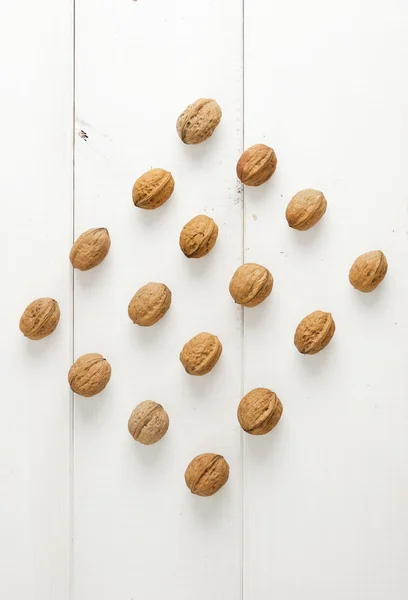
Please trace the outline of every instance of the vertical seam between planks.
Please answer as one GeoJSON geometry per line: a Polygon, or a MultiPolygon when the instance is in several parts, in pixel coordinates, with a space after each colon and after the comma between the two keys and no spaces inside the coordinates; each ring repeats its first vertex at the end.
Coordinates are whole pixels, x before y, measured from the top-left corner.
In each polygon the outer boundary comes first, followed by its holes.
{"type": "MultiPolygon", "coordinates": [[[[241,565],[240,582],[240,592],[241,600],[244,600],[244,574],[245,566],[244,562],[245,556],[244,546],[245,536],[245,439],[243,430],[240,428],[241,494],[241,505],[240,509],[241,515],[241,552],[240,561],[241,565]]],[[[242,54],[241,58],[242,64],[242,127],[241,152],[243,152],[245,147],[245,0],[242,0],[242,54]]],[[[241,346],[241,396],[243,398],[245,391],[245,308],[241,306],[241,346]]],[[[245,263],[246,224],[245,188],[241,183],[242,207],[242,264],[245,263]]]]}

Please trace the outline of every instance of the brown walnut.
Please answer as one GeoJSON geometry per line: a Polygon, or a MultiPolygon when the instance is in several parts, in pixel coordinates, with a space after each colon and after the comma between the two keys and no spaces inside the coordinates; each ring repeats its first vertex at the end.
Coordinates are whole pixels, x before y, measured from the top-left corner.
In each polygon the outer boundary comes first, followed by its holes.
{"type": "Polygon", "coordinates": [[[179,117],[177,121],[177,131],[180,138],[185,144],[196,144],[204,142],[211,136],[221,120],[222,112],[220,107],[214,99],[201,98],[187,107],[179,117]]]}
{"type": "Polygon", "coordinates": [[[143,326],[151,326],[158,322],[166,314],[170,307],[171,301],[171,292],[167,286],[161,283],[155,283],[151,282],[141,287],[132,298],[128,307],[128,314],[133,323],[143,326]]]}
{"type": "Polygon", "coordinates": [[[133,186],[132,195],[134,205],[140,208],[150,210],[155,209],[161,206],[169,199],[173,192],[175,184],[171,173],[159,168],[154,168],[145,173],[137,179],[133,186]]]}
{"type": "Polygon", "coordinates": [[[283,408],[280,400],[276,394],[270,390],[265,388],[256,388],[251,391],[241,399],[238,409],[238,419],[243,430],[250,434],[257,435],[262,435],[268,433],[276,426],[280,419],[283,411],[283,408]]]}
{"type": "Polygon", "coordinates": [[[108,254],[111,244],[109,233],[106,228],[100,228],[96,229],[89,229],[79,236],[72,247],[69,258],[73,267],[82,271],[86,271],[95,267],[101,263],[108,254]]]}
{"type": "Polygon", "coordinates": [[[224,457],[216,454],[206,453],[198,456],[193,459],[188,466],[185,473],[185,479],[187,486],[193,494],[201,496],[211,496],[221,489],[227,481],[229,476],[229,466],[224,457]]]}
{"type": "Polygon", "coordinates": [[[59,322],[60,316],[60,311],[59,306],[56,300],[49,298],[39,298],[30,303],[26,308],[20,319],[19,327],[22,333],[27,337],[33,340],[40,340],[51,334],[56,328],[59,322]]]}
{"type": "Polygon", "coordinates": [[[349,273],[349,280],[352,286],[358,290],[365,293],[373,291],[383,280],[387,272],[388,264],[385,256],[381,251],[377,250],[366,253],[358,257],[353,264],[349,273]]]}
{"type": "Polygon", "coordinates": [[[231,295],[235,302],[246,307],[255,307],[266,299],[271,293],[273,285],[273,278],[269,270],[262,266],[254,263],[247,263],[239,267],[235,272],[230,282],[229,289],[231,295]]]}
{"type": "Polygon", "coordinates": [[[200,258],[208,254],[215,245],[218,235],[218,227],[213,219],[205,215],[198,215],[189,221],[183,228],[180,234],[179,244],[182,251],[188,258],[200,258]]]}
{"type": "Polygon", "coordinates": [[[314,226],[322,217],[325,214],[327,206],[327,202],[323,193],[317,190],[310,189],[306,189],[296,193],[289,203],[286,210],[286,218],[290,227],[301,231],[307,230],[314,226]]]}
{"type": "Polygon", "coordinates": [[[69,384],[73,392],[84,397],[90,397],[99,393],[105,388],[109,381],[111,376],[111,367],[107,360],[102,355],[95,353],[91,353],[80,356],[77,360],[71,367],[68,374],[68,378],[69,384]]]}
{"type": "Polygon", "coordinates": [[[238,177],[243,184],[250,186],[258,186],[269,180],[275,172],[277,165],[277,158],[273,149],[266,145],[262,144],[257,144],[247,149],[241,156],[237,164],[236,171],[238,177]]]}
{"type": "Polygon", "coordinates": [[[185,344],[180,355],[180,359],[187,373],[197,376],[205,375],[211,371],[218,361],[222,352],[222,345],[218,338],[214,335],[204,332],[197,335],[185,344]]]}
{"type": "Polygon", "coordinates": [[[169,424],[169,418],[167,413],[161,405],[153,401],[147,400],[139,404],[132,412],[128,422],[128,429],[133,438],[137,441],[145,445],[151,445],[161,440],[168,430],[169,424]]]}
{"type": "Polygon", "coordinates": [[[294,338],[294,344],[300,353],[313,355],[324,349],[330,342],[335,332],[335,324],[331,314],[323,311],[315,311],[304,318],[299,324],[296,330],[294,338]]]}

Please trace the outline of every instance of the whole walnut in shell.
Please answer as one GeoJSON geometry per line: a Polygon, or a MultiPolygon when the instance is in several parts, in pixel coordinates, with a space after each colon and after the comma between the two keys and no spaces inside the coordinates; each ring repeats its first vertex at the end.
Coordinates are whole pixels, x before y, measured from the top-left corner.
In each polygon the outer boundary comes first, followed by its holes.
{"type": "Polygon", "coordinates": [[[218,235],[218,227],[213,219],[205,215],[198,215],[189,221],[183,228],[180,234],[179,244],[182,251],[188,258],[200,258],[208,254],[215,245],[218,235]]]}
{"type": "Polygon", "coordinates": [[[73,392],[84,397],[90,397],[99,393],[105,388],[109,381],[111,376],[111,367],[109,363],[101,354],[94,353],[85,354],[78,358],[69,370],[68,377],[69,384],[73,392]]]}
{"type": "Polygon", "coordinates": [[[212,496],[224,486],[229,477],[229,466],[224,457],[216,454],[208,453],[199,455],[192,460],[188,466],[185,473],[185,481],[187,486],[193,494],[201,496],[212,496]]]}
{"type": "Polygon", "coordinates": [[[59,306],[56,300],[49,298],[39,298],[30,303],[26,308],[20,319],[19,327],[22,333],[27,337],[33,340],[40,340],[51,334],[56,328],[59,322],[60,316],[60,311],[59,306]]]}
{"type": "Polygon", "coordinates": [[[300,353],[313,355],[324,349],[330,342],[335,332],[335,324],[331,314],[323,311],[315,311],[304,318],[299,324],[296,330],[294,338],[294,344],[300,353]]]}
{"type": "Polygon", "coordinates": [[[221,120],[222,112],[220,107],[214,99],[201,98],[187,107],[179,117],[177,121],[177,132],[181,140],[186,144],[197,144],[205,141],[211,136],[221,120]]]}
{"type": "Polygon", "coordinates": [[[248,186],[258,186],[269,180],[275,172],[277,165],[277,158],[273,149],[266,145],[262,144],[257,144],[247,149],[241,156],[237,164],[236,171],[238,177],[242,183],[248,186]]]}
{"type": "Polygon", "coordinates": [[[252,435],[262,435],[268,433],[276,426],[280,419],[283,411],[283,408],[280,400],[276,394],[270,390],[265,388],[256,388],[244,396],[240,402],[238,409],[238,419],[243,430],[252,435]]]}
{"type": "Polygon", "coordinates": [[[158,322],[166,314],[170,307],[171,301],[171,292],[165,284],[151,282],[141,287],[132,298],[128,307],[128,314],[133,323],[143,326],[151,326],[158,322]]]}
{"type": "Polygon", "coordinates": [[[379,250],[366,253],[358,257],[353,264],[349,273],[349,281],[353,287],[362,292],[371,292],[382,282],[387,272],[388,264],[385,255],[379,250]]]}
{"type": "Polygon", "coordinates": [[[246,307],[255,307],[266,299],[271,293],[273,285],[273,278],[268,269],[255,263],[248,263],[239,267],[235,272],[229,284],[229,290],[231,295],[235,302],[246,307]]]}
{"type": "Polygon", "coordinates": [[[286,218],[290,227],[301,231],[307,230],[314,226],[322,217],[325,214],[327,206],[327,202],[325,197],[322,192],[312,189],[306,189],[296,193],[289,203],[286,210],[286,218]]]}
{"type": "Polygon", "coordinates": [[[154,168],[145,173],[137,179],[133,186],[132,195],[134,205],[140,208],[150,210],[155,209],[163,205],[171,196],[174,190],[175,183],[171,173],[160,168],[154,168]]]}
{"type": "Polygon", "coordinates": [[[211,371],[218,361],[222,352],[222,345],[218,338],[214,335],[203,332],[194,337],[188,342],[184,346],[180,355],[180,359],[187,373],[197,376],[205,375],[211,371]]]}
{"type": "Polygon", "coordinates": [[[167,413],[161,405],[153,401],[147,400],[139,404],[132,412],[128,422],[128,429],[133,438],[137,441],[145,445],[151,445],[161,440],[168,430],[169,424],[169,418],[167,413]]]}
{"type": "Polygon", "coordinates": [[[73,267],[82,271],[86,271],[95,267],[101,263],[108,254],[111,244],[109,233],[106,228],[99,228],[95,229],[89,229],[79,236],[72,247],[69,258],[73,267]]]}

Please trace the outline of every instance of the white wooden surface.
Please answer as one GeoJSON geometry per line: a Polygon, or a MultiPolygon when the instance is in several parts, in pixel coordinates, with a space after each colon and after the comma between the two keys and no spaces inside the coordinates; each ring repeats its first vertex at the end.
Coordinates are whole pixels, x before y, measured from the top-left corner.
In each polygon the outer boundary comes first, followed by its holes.
{"type": "Polygon", "coordinates": [[[49,600],[214,599],[346,600],[402,600],[408,595],[407,434],[408,421],[406,347],[408,283],[406,166],[408,162],[407,7],[403,0],[345,0],[340,7],[322,0],[246,1],[75,0],[75,112],[73,104],[73,1],[24,3],[3,8],[1,31],[2,129],[0,189],[6,213],[6,228],[0,242],[6,288],[2,295],[2,417],[0,421],[0,597],[49,600]],[[235,409],[243,393],[257,386],[272,387],[282,399],[285,413],[277,430],[261,439],[241,435],[235,409]],[[175,120],[188,103],[201,96],[215,97],[223,108],[223,119],[213,138],[199,147],[185,147],[176,136],[175,120]],[[228,280],[242,260],[264,263],[276,278],[272,296],[260,307],[242,312],[228,296],[228,280]],[[189,459],[204,451],[222,452],[232,467],[230,481],[219,494],[207,500],[190,495],[182,478],[189,459]],[[112,364],[112,380],[100,397],[72,400],[65,377],[73,357],[87,352],[101,352],[112,364]],[[133,326],[127,315],[128,300],[147,281],[164,281],[173,292],[173,306],[161,322],[148,330],[133,326]],[[127,418],[136,404],[148,398],[163,403],[172,421],[168,434],[159,445],[146,449],[133,441],[127,431],[127,418]],[[298,320],[316,308],[332,311],[338,329],[330,346],[317,357],[300,357],[292,343],[298,320]],[[279,160],[275,177],[262,188],[240,190],[234,168],[243,147],[259,142],[274,146],[279,160]],[[94,271],[72,275],[67,257],[73,236],[98,225],[109,228],[113,244],[107,260],[94,271]],[[186,376],[177,357],[185,341],[202,330],[218,334],[225,350],[214,372],[200,379],[186,376]],[[63,317],[56,333],[40,343],[22,339],[17,319],[29,300],[47,294],[59,300],[63,317]],[[134,209],[130,196],[134,179],[154,165],[173,171],[176,191],[164,208],[151,212],[134,209]],[[202,211],[215,218],[221,232],[214,251],[205,259],[189,262],[178,248],[178,233],[186,221],[202,211]],[[288,229],[284,213],[291,195],[306,186],[324,190],[329,208],[322,222],[308,233],[288,229]],[[371,295],[360,295],[347,284],[348,267],[359,253],[381,247],[389,261],[389,272],[382,286],[371,295]]]}

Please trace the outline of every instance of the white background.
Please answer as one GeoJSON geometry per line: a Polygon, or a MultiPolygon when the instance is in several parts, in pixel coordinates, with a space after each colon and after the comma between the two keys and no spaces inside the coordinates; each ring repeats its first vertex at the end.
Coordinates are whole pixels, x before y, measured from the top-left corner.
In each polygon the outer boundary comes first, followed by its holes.
{"type": "Polygon", "coordinates": [[[408,392],[407,386],[408,226],[408,7],[404,0],[284,1],[241,0],[75,0],[23,0],[2,7],[0,46],[2,128],[0,190],[3,209],[1,322],[0,515],[0,596],[12,600],[192,600],[300,600],[404,600],[408,593],[408,392]],[[241,434],[235,412],[242,394],[257,386],[271,387],[283,401],[284,413],[278,428],[259,439],[241,434]],[[216,98],[224,113],[213,139],[197,147],[183,146],[174,130],[177,117],[186,105],[202,96],[216,98]],[[191,496],[182,480],[187,463],[199,452],[221,452],[231,465],[231,479],[219,494],[207,499],[191,496]],[[264,263],[276,279],[271,297],[258,308],[241,310],[228,295],[228,281],[242,260],[264,263]],[[112,379],[105,391],[95,398],[72,397],[66,375],[73,360],[85,352],[101,352],[112,364],[112,379]],[[127,303],[138,288],[149,281],[165,282],[173,292],[172,310],[154,328],[134,327],[127,315],[127,303]],[[141,447],[127,433],[127,418],[136,404],[148,398],[164,404],[171,418],[169,433],[156,447],[141,447]],[[338,329],[329,347],[316,357],[301,356],[293,346],[293,334],[299,320],[316,308],[332,312],[338,329]],[[275,148],[279,166],[272,180],[263,187],[240,189],[234,169],[243,148],[262,141],[275,148]],[[225,349],[217,367],[202,379],[186,375],[177,359],[184,342],[202,330],[218,335],[225,349]],[[73,240],[88,227],[108,227],[113,243],[107,260],[93,271],[73,274],[67,257],[73,240]],[[177,189],[166,205],[154,212],[137,210],[130,199],[134,179],[153,166],[172,171],[177,189]],[[54,334],[39,343],[24,339],[18,329],[18,318],[31,299],[54,296],[61,306],[61,323],[54,334]],[[178,249],[178,235],[184,223],[200,212],[215,218],[221,233],[212,253],[200,261],[187,260],[178,249]],[[321,222],[307,233],[289,230],[283,213],[293,193],[307,186],[323,190],[329,207],[321,222]],[[348,270],[356,255],[382,248],[390,264],[385,282],[369,296],[358,293],[348,284],[348,270]]]}

